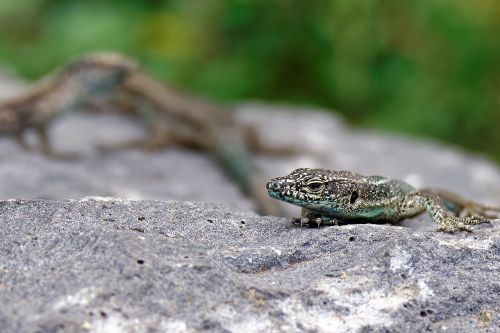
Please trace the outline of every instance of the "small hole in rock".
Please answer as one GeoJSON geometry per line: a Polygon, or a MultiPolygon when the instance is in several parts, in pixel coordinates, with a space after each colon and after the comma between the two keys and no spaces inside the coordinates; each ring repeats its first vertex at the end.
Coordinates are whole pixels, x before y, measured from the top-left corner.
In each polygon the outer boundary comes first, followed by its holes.
{"type": "Polygon", "coordinates": [[[107,313],[103,311],[100,311],[100,315],[103,317],[106,317],[107,315],[107,313]]]}
{"type": "Polygon", "coordinates": [[[208,219],[207,221],[210,223],[213,223],[213,220],[208,219]]]}
{"type": "Polygon", "coordinates": [[[428,314],[424,311],[420,311],[420,316],[422,317],[426,317],[427,315],[428,314]]]}
{"type": "Polygon", "coordinates": [[[137,218],[139,219],[137,220],[142,221],[146,219],[144,218],[146,217],[142,216],[137,218]]]}
{"type": "Polygon", "coordinates": [[[354,236],[350,236],[348,240],[352,242],[353,241],[355,241],[355,237],[354,236]]]}
{"type": "Polygon", "coordinates": [[[245,221],[240,221],[241,224],[245,224],[245,221]]]}
{"type": "Polygon", "coordinates": [[[142,265],[143,263],[144,265],[144,260],[140,259],[136,261],[138,262],[137,263],[142,265]]]}

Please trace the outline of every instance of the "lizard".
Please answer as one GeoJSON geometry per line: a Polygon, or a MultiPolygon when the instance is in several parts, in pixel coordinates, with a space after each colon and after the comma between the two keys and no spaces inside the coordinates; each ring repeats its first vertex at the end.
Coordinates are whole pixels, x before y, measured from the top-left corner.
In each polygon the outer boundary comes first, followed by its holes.
{"type": "Polygon", "coordinates": [[[52,120],[60,114],[77,108],[95,98],[102,97],[110,92],[134,71],[136,67],[135,61],[118,53],[110,52],[96,52],[85,54],[71,61],[55,72],[47,75],[32,86],[18,95],[0,102],[0,134],[15,136],[18,143],[25,149],[36,149],[47,155],[63,157],[54,153],[50,145],[47,130],[52,120]],[[38,147],[33,147],[28,144],[24,133],[29,130],[35,130],[38,138],[38,147]]]}
{"type": "Polygon", "coordinates": [[[300,168],[293,171],[289,175],[272,179],[266,185],[269,195],[273,198],[302,207],[301,217],[292,219],[293,223],[305,225],[337,224],[342,221],[347,222],[355,220],[396,222],[426,212],[430,215],[437,225],[436,230],[453,233],[461,230],[472,231],[471,225],[490,222],[490,219],[500,218],[500,208],[486,206],[462,199],[460,196],[444,191],[428,189],[418,190],[403,181],[380,176],[364,176],[355,172],[307,168],[300,168]]]}
{"type": "MultiPolygon", "coordinates": [[[[101,100],[103,95],[115,100],[120,108],[131,110],[141,117],[150,128],[150,138],[117,146],[128,147],[132,146],[150,149],[158,149],[173,144],[204,150],[214,155],[241,187],[245,193],[254,199],[260,212],[271,214],[279,214],[278,206],[268,199],[263,188],[265,181],[259,174],[251,159],[250,150],[271,153],[289,153],[295,150],[277,149],[269,148],[261,142],[256,132],[249,128],[237,124],[233,117],[232,113],[219,106],[183,94],[157,80],[152,76],[137,70],[137,62],[123,54],[111,52],[86,54],[64,66],[54,74],[48,75],[32,87],[16,97],[0,102],[0,134],[14,135],[21,146],[27,149],[32,149],[25,140],[24,133],[34,128],[39,138],[39,149],[42,153],[56,157],[63,157],[51,151],[46,128],[56,116],[85,104],[90,104],[95,107],[109,106],[108,98],[101,100]]],[[[100,147],[104,150],[111,147],[100,147]]]]}
{"type": "Polygon", "coordinates": [[[117,97],[118,109],[127,109],[137,115],[145,122],[149,134],[147,138],[136,140],[115,145],[101,147],[105,150],[120,148],[140,148],[152,150],[164,148],[170,145],[176,145],[206,151],[215,158],[223,168],[239,186],[243,192],[253,200],[261,214],[277,215],[282,213],[278,205],[268,198],[265,188],[266,182],[255,165],[252,158],[254,153],[261,153],[277,155],[293,154],[297,152],[295,148],[279,147],[270,147],[264,144],[254,128],[238,123],[235,118],[233,112],[226,108],[185,94],[176,90],[148,74],[139,70],[125,80],[117,91],[117,97]]]}

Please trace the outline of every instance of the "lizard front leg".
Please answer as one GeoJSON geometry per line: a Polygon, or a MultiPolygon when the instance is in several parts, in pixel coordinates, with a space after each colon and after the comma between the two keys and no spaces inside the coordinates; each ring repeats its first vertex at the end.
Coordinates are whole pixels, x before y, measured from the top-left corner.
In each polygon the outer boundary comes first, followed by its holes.
{"type": "Polygon", "coordinates": [[[19,131],[15,133],[15,138],[18,145],[23,149],[27,151],[29,151],[33,150],[33,147],[27,142],[25,137],[24,135],[24,131],[19,131]]]}
{"type": "Polygon", "coordinates": [[[316,213],[306,208],[302,208],[301,213],[301,217],[297,218],[292,218],[291,221],[294,224],[300,224],[301,228],[305,224],[311,226],[315,224],[319,227],[323,224],[324,225],[338,225],[339,220],[326,216],[316,213]]]}
{"type": "Polygon", "coordinates": [[[16,132],[16,140],[19,145],[20,146],[27,151],[35,151],[40,152],[45,155],[49,156],[53,155],[45,126],[38,126],[40,127],[35,127],[35,131],[38,139],[38,145],[30,145],[27,141],[24,135],[25,130],[16,132]]]}
{"type": "Polygon", "coordinates": [[[399,211],[398,213],[400,217],[409,217],[424,211],[426,211],[437,224],[436,231],[455,232],[462,230],[470,231],[474,230],[469,226],[471,225],[490,222],[489,220],[481,216],[476,215],[463,217],[454,216],[452,212],[447,209],[442,200],[438,195],[425,191],[420,192],[415,192],[407,195],[399,207],[399,211]]]}
{"type": "Polygon", "coordinates": [[[51,156],[53,155],[53,152],[51,148],[50,141],[48,135],[47,129],[45,125],[41,125],[37,127],[36,128],[36,132],[38,137],[39,145],[39,149],[43,154],[51,156]]]}
{"type": "Polygon", "coordinates": [[[38,138],[38,145],[33,146],[28,143],[24,135],[25,130],[22,130],[15,133],[15,137],[17,142],[19,146],[28,151],[37,151],[42,153],[45,155],[52,155],[52,151],[50,145],[46,128],[45,126],[39,126],[35,127],[35,131],[38,138]]]}
{"type": "Polygon", "coordinates": [[[73,153],[62,153],[54,151],[51,146],[47,129],[47,125],[43,124],[45,125],[40,125],[35,128],[36,133],[38,138],[38,145],[37,149],[44,155],[53,158],[63,160],[75,160],[81,157],[77,154],[73,153]]]}

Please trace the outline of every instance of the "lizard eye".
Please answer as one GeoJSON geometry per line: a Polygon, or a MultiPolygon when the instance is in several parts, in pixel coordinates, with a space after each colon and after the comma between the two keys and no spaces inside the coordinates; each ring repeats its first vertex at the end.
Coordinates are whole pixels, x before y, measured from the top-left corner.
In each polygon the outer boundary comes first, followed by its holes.
{"type": "Polygon", "coordinates": [[[308,184],[307,185],[308,189],[312,192],[317,192],[323,189],[324,185],[323,183],[319,182],[312,182],[308,184]]]}
{"type": "Polygon", "coordinates": [[[357,191],[353,191],[350,198],[350,203],[353,204],[354,204],[357,199],[359,196],[357,191]]]}

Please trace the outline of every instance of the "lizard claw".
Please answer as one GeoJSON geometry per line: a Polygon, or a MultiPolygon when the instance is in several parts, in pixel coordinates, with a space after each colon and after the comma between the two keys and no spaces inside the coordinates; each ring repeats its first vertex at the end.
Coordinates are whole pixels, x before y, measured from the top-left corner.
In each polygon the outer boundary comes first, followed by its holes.
{"type": "Polygon", "coordinates": [[[466,231],[470,233],[471,233],[475,230],[470,226],[464,225],[463,224],[459,226],[459,229],[462,230],[466,231]]]}
{"type": "Polygon", "coordinates": [[[299,224],[299,222],[301,227],[303,227],[305,225],[310,225],[313,221],[316,225],[317,223],[318,228],[321,226],[322,222],[323,222],[321,218],[319,217],[313,219],[306,217],[302,217],[300,218],[292,218],[291,221],[292,224],[299,224]]]}

